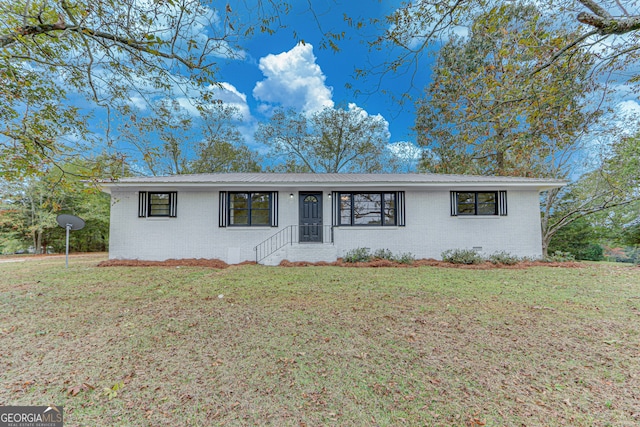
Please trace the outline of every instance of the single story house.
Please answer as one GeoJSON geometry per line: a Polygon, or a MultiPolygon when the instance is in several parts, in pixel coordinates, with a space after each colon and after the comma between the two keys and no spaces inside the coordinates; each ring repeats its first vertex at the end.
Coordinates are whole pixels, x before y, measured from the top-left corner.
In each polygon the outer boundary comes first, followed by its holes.
{"type": "Polygon", "coordinates": [[[523,257],[540,257],[542,253],[539,192],[565,185],[563,180],[432,174],[317,174],[295,173],[215,173],[206,174],[125,178],[101,183],[103,191],[112,194],[109,255],[111,259],[157,260],[194,258],[219,259],[231,264],[249,260],[273,266],[285,259],[292,261],[333,261],[355,248],[386,249],[396,254],[409,253],[418,258],[440,258],[443,251],[451,249],[474,249],[487,255],[500,251],[523,257]]]}

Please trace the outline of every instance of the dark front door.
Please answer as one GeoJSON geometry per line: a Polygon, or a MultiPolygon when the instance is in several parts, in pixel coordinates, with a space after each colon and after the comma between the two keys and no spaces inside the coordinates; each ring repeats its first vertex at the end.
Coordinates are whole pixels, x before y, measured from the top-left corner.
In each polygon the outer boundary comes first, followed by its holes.
{"type": "Polygon", "coordinates": [[[299,197],[300,203],[299,210],[300,216],[299,220],[300,232],[300,242],[322,242],[322,193],[300,193],[299,197]]]}

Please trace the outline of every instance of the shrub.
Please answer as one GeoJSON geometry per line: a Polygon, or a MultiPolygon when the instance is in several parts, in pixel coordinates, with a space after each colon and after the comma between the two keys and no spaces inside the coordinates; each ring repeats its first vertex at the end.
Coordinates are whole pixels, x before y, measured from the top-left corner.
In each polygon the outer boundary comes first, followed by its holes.
{"type": "Polygon", "coordinates": [[[382,259],[386,260],[393,261],[394,259],[393,253],[390,250],[386,249],[379,249],[374,252],[372,257],[375,259],[382,259]]]}
{"type": "Polygon", "coordinates": [[[495,264],[514,265],[522,261],[520,257],[511,254],[505,251],[500,251],[502,252],[497,252],[489,256],[489,261],[495,264]]]}
{"type": "Polygon", "coordinates": [[[479,264],[484,262],[483,257],[473,250],[465,249],[456,249],[454,250],[448,250],[444,251],[441,255],[443,260],[455,264],[479,264]]]}
{"type": "Polygon", "coordinates": [[[393,260],[401,264],[412,264],[415,260],[415,258],[413,254],[409,253],[403,253],[399,255],[393,260]]]}
{"type": "Polygon", "coordinates": [[[415,261],[415,257],[410,253],[403,253],[397,256],[395,256],[389,249],[379,249],[372,253],[370,252],[369,248],[358,248],[347,251],[343,258],[344,262],[352,263],[361,262],[369,262],[373,260],[382,260],[404,264],[411,264],[415,261]]]}
{"type": "Polygon", "coordinates": [[[343,259],[346,262],[351,263],[362,262],[366,262],[371,261],[372,257],[370,253],[369,248],[357,248],[352,250],[347,251],[343,259]]]}
{"type": "Polygon", "coordinates": [[[602,246],[594,243],[590,243],[581,253],[577,254],[577,258],[584,260],[596,261],[600,261],[604,259],[604,250],[602,246]]]}
{"type": "Polygon", "coordinates": [[[556,251],[554,253],[545,257],[544,261],[549,262],[564,262],[575,261],[575,259],[574,255],[568,252],[556,251]]]}

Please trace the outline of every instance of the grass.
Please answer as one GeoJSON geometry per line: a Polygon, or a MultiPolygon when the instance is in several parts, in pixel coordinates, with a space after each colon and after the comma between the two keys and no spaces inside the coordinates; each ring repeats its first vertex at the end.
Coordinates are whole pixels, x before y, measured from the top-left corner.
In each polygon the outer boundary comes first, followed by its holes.
{"type": "Polygon", "coordinates": [[[627,426],[640,423],[640,268],[628,266],[589,264],[584,268],[539,267],[523,270],[471,270],[425,267],[411,268],[268,267],[249,265],[220,270],[193,267],[169,268],[97,268],[98,257],[71,258],[69,270],[64,268],[64,258],[0,264],[0,405],[64,405],[66,426],[129,426],[270,425],[279,426],[355,425],[514,426],[560,425],[627,426]]]}

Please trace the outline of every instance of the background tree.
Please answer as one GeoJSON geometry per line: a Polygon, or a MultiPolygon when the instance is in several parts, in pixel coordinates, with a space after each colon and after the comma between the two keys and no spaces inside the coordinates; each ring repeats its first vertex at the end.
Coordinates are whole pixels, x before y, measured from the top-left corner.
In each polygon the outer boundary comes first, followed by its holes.
{"type": "Polygon", "coordinates": [[[598,243],[601,238],[596,229],[586,217],[580,217],[569,225],[561,228],[553,236],[549,243],[548,252],[552,254],[558,251],[571,253],[577,260],[586,260],[599,261],[603,259],[603,247],[598,243]]]}
{"type": "Polygon", "coordinates": [[[220,103],[202,104],[199,109],[202,119],[202,131],[201,140],[196,147],[196,158],[190,164],[189,169],[191,173],[251,172],[258,172],[262,170],[261,163],[262,159],[258,152],[250,149],[245,143],[244,137],[236,125],[242,122],[242,116],[237,108],[220,103]]]}
{"type": "Polygon", "coordinates": [[[126,112],[133,98],[152,107],[156,98],[179,92],[207,91],[209,86],[218,84],[217,75],[219,61],[241,55],[240,43],[248,38],[255,30],[271,32],[278,16],[287,12],[286,3],[257,1],[239,5],[252,9],[253,22],[242,21],[228,2],[210,4],[196,0],[148,1],[110,0],[0,0],[0,140],[0,173],[7,178],[16,178],[43,170],[42,162],[64,162],[63,154],[73,155],[85,151],[87,147],[77,146],[77,141],[89,139],[87,119],[92,113],[74,107],[70,97],[84,96],[96,110],[104,110],[108,116],[104,139],[87,142],[93,149],[99,143],[104,150],[112,143],[109,122],[122,111],[126,112]]]}
{"type": "Polygon", "coordinates": [[[292,110],[277,110],[268,123],[261,123],[255,136],[256,140],[270,147],[272,157],[283,159],[291,168],[314,173],[335,173],[356,172],[369,173],[382,172],[391,160],[390,152],[386,149],[389,139],[389,134],[386,122],[379,116],[371,116],[359,108],[350,105],[349,108],[326,108],[307,116],[292,110]]]}
{"type": "MultiPolygon", "coordinates": [[[[590,155],[583,138],[600,113],[597,109],[588,109],[589,95],[595,88],[588,78],[591,56],[585,52],[575,52],[572,57],[560,57],[550,66],[535,74],[530,73],[531,63],[546,63],[554,51],[574,36],[559,29],[552,32],[553,25],[533,6],[506,4],[480,15],[471,27],[468,38],[453,37],[440,51],[432,82],[424,99],[419,102],[416,123],[418,142],[426,148],[423,169],[436,172],[503,175],[567,179],[575,175],[583,175],[581,179],[567,188],[547,191],[542,198],[542,230],[543,252],[546,256],[549,242],[559,230],[577,220],[593,213],[630,203],[634,198],[633,167],[613,168],[614,163],[628,164],[628,154],[615,154],[587,175],[579,156],[590,155]]],[[[629,143],[620,143],[614,150],[628,150],[629,143]]]]}
{"type": "Polygon", "coordinates": [[[62,168],[52,168],[40,176],[29,178],[23,181],[3,182],[1,186],[0,209],[0,252],[9,253],[30,247],[37,253],[41,253],[52,247],[54,251],[61,252],[65,245],[65,231],[57,225],[56,216],[62,213],[71,213],[82,217],[86,222],[86,227],[70,236],[70,246],[77,251],[104,251],[107,247],[109,231],[109,196],[87,185],[83,177],[88,175],[98,161],[89,163],[77,161],[73,163],[64,164],[62,168]]]}
{"type": "Polygon", "coordinates": [[[145,113],[128,107],[128,119],[120,127],[120,138],[136,148],[149,172],[153,175],[178,174],[187,173],[189,156],[193,154],[192,130],[194,123],[194,118],[184,110],[178,101],[166,98],[154,103],[154,107],[150,113],[145,113]]]}
{"type": "Polygon", "coordinates": [[[427,148],[429,156],[425,156],[423,168],[435,172],[565,178],[568,172],[565,168],[576,144],[599,113],[587,111],[588,96],[595,86],[585,78],[591,64],[590,56],[584,53],[558,63],[535,76],[530,75],[530,64],[545,62],[552,51],[567,40],[568,35],[561,31],[549,31],[553,24],[545,19],[535,7],[505,4],[478,16],[472,26],[468,38],[454,37],[440,50],[433,74],[433,80],[418,105],[415,129],[419,145],[427,148]]]}
{"type": "Polygon", "coordinates": [[[166,99],[158,101],[158,105],[150,114],[130,108],[129,120],[121,125],[120,132],[122,139],[137,149],[136,156],[141,156],[147,173],[154,175],[224,172],[255,172],[261,170],[259,154],[244,143],[244,138],[237,126],[243,121],[237,109],[219,102],[208,103],[200,99],[192,100],[193,106],[188,110],[175,100],[166,99]]]}
{"type": "MultiPolygon", "coordinates": [[[[464,33],[477,16],[506,2],[491,0],[435,0],[429,1],[404,2],[385,18],[368,22],[361,19],[348,18],[348,21],[355,30],[368,29],[372,24],[381,35],[369,42],[370,50],[391,53],[389,61],[373,66],[356,70],[357,76],[382,78],[387,75],[402,73],[417,74],[422,67],[422,62],[426,56],[437,50],[443,40],[447,40],[456,34],[464,33]]],[[[636,2],[593,0],[546,0],[513,2],[522,6],[534,4],[543,8],[545,17],[549,22],[554,22],[556,28],[564,28],[572,34],[562,45],[558,45],[546,62],[531,65],[530,72],[536,72],[547,67],[561,57],[570,57],[575,53],[589,48],[598,56],[599,69],[610,79],[613,73],[631,69],[631,73],[620,73],[620,78],[635,83],[638,79],[638,73],[634,69],[640,58],[640,5],[636,2]]],[[[406,99],[410,96],[409,90],[399,98],[406,99]]]]}
{"type": "Polygon", "coordinates": [[[543,195],[542,230],[543,246],[545,250],[555,234],[563,228],[586,217],[592,222],[598,219],[593,214],[610,215],[604,227],[611,228],[615,215],[621,217],[617,220],[618,226],[612,228],[620,230],[620,225],[628,224],[640,215],[634,208],[640,199],[640,169],[635,168],[640,162],[640,150],[638,150],[638,138],[623,138],[615,142],[611,151],[601,162],[597,168],[584,174],[564,189],[550,190],[543,195]]]}

